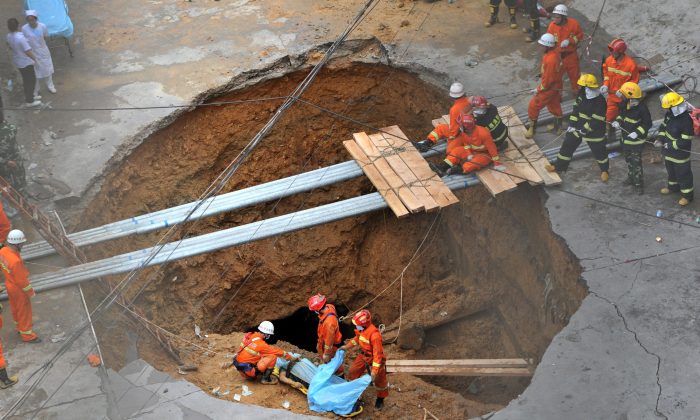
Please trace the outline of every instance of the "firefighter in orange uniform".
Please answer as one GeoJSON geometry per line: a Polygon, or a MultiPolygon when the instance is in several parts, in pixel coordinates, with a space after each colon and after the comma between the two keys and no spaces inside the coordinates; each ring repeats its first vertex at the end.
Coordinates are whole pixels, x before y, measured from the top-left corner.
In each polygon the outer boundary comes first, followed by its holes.
{"type": "Polygon", "coordinates": [[[238,351],[233,358],[233,364],[242,376],[247,379],[255,379],[258,375],[262,375],[261,383],[266,384],[275,384],[278,382],[276,377],[271,376],[275,367],[278,356],[290,360],[295,359],[292,355],[277,347],[269,345],[266,341],[274,334],[274,325],[269,321],[262,321],[258,327],[258,331],[246,333],[238,351]]]}
{"type": "MultiPolygon", "coordinates": [[[[461,133],[455,138],[447,142],[447,155],[444,161],[436,165],[431,164],[431,168],[441,176],[458,173],[468,173],[480,170],[494,163],[494,169],[502,172],[506,169],[500,162],[497,150],[489,130],[485,127],[478,126],[474,117],[470,114],[463,113],[458,117],[461,133]]],[[[441,138],[445,137],[447,126],[443,124],[436,127],[428,136],[427,141],[436,142],[441,138]]]]}
{"type": "Polygon", "coordinates": [[[26,342],[37,343],[41,341],[39,337],[35,334],[32,328],[32,309],[30,299],[36,295],[29,281],[29,273],[24,264],[20,256],[21,249],[26,240],[24,233],[19,230],[13,230],[9,232],[7,239],[7,245],[0,249],[0,271],[2,271],[5,277],[5,283],[12,315],[16,325],[16,329],[20,334],[22,341],[26,342]]]}
{"type": "MultiPolygon", "coordinates": [[[[449,94],[454,100],[449,112],[449,125],[446,125],[442,133],[448,141],[453,139],[460,134],[460,128],[457,119],[461,113],[467,113],[471,112],[471,98],[465,95],[464,86],[458,82],[454,82],[450,88],[449,94]]],[[[421,152],[426,152],[436,143],[426,140],[412,143],[421,152]]]]}
{"type": "Polygon", "coordinates": [[[572,91],[575,97],[578,93],[579,87],[577,83],[580,76],[580,65],[577,51],[578,45],[583,39],[584,34],[577,20],[573,18],[568,17],[568,9],[564,4],[559,4],[554,9],[552,13],[552,21],[549,26],[547,32],[553,34],[559,50],[562,61],[563,68],[569,78],[572,91]]]}
{"type": "Polygon", "coordinates": [[[4,243],[11,229],[11,224],[8,218],[3,209],[2,200],[0,200],[0,247],[4,243]]]}
{"type": "MultiPolygon", "coordinates": [[[[639,83],[639,69],[636,63],[630,56],[626,55],[627,45],[623,39],[615,38],[608,46],[610,53],[603,65],[603,70],[604,82],[600,93],[605,94],[611,92],[607,99],[607,104],[606,121],[610,123],[615,120],[619,113],[619,107],[622,99],[614,94],[621,89],[622,85],[627,82],[639,83]]],[[[608,143],[614,142],[616,133],[615,129],[608,125],[608,143]]]]}
{"type": "MultiPolygon", "coordinates": [[[[328,363],[334,356],[342,341],[342,335],[339,326],[337,313],[334,305],[327,303],[327,299],[324,295],[318,294],[308,298],[308,304],[309,310],[314,312],[318,315],[319,319],[317,330],[317,351],[323,364],[328,363]]],[[[342,364],[336,373],[341,377],[343,373],[342,364]]]]}
{"type": "Polygon", "coordinates": [[[533,91],[535,95],[531,100],[528,106],[528,114],[529,122],[528,129],[525,135],[526,138],[533,138],[535,133],[537,121],[540,111],[546,106],[555,118],[554,128],[559,134],[563,117],[561,106],[561,92],[563,87],[562,76],[562,65],[560,55],[556,45],[555,36],[549,33],[545,33],[540,38],[538,43],[545,48],[541,68],[541,84],[533,91]]]}
{"type": "MultiPolygon", "coordinates": [[[[12,386],[18,382],[18,378],[16,376],[8,377],[6,369],[6,362],[3,353],[2,341],[0,339],[0,389],[4,389],[8,388],[12,386]]],[[[0,330],[2,328],[3,322],[2,315],[0,314],[0,330]]],[[[1,313],[2,309],[2,305],[0,303],[0,313],[1,313]]]]}
{"type": "Polygon", "coordinates": [[[377,398],[375,403],[375,407],[378,411],[383,407],[385,398],[389,395],[388,388],[388,383],[386,371],[386,358],[384,354],[381,333],[372,323],[370,310],[362,309],[353,316],[352,322],[355,327],[355,337],[347,342],[341,349],[347,351],[352,348],[359,345],[360,352],[349,368],[348,379],[352,381],[368,373],[371,375],[371,379],[377,393],[377,398]]]}

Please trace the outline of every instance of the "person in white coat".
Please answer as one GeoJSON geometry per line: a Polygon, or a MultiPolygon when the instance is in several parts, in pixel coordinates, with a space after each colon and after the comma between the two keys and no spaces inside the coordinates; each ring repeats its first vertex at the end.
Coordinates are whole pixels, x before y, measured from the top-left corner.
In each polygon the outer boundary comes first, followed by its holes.
{"type": "Polygon", "coordinates": [[[27,23],[22,26],[22,32],[29,43],[36,58],[36,63],[34,66],[37,82],[34,89],[35,98],[39,98],[39,91],[41,82],[43,82],[51,93],[57,93],[52,78],[54,71],[51,55],[48,47],[46,41],[49,35],[46,25],[38,21],[38,13],[34,10],[26,10],[25,13],[27,23]]]}

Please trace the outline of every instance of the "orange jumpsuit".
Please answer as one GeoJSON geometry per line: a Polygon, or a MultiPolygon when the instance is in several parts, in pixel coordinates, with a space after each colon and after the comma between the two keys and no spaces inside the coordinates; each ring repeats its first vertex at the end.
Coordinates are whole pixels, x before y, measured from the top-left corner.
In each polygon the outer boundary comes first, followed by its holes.
{"type": "Polygon", "coordinates": [[[360,348],[360,352],[349,368],[348,377],[349,380],[354,380],[368,373],[376,375],[374,383],[378,398],[385,398],[389,395],[388,388],[388,382],[386,372],[386,358],[383,351],[382,336],[378,329],[372,323],[363,331],[355,329],[355,336],[346,346],[351,348],[359,344],[360,348]]]}
{"type": "Polygon", "coordinates": [[[13,249],[8,245],[0,249],[0,269],[3,273],[5,277],[5,283],[12,315],[16,325],[16,329],[20,334],[23,341],[32,341],[39,337],[32,330],[32,309],[30,300],[35,294],[28,277],[29,273],[24,264],[18,252],[13,249]]]}
{"type": "Polygon", "coordinates": [[[245,333],[236,358],[234,364],[241,375],[245,378],[254,378],[258,372],[263,373],[268,369],[274,368],[277,360],[278,355],[290,361],[293,357],[280,348],[267,344],[264,340],[264,335],[259,332],[245,333]]]}
{"type": "Polygon", "coordinates": [[[615,94],[621,87],[625,83],[630,81],[638,84],[640,76],[636,62],[625,53],[619,63],[612,54],[604,62],[603,67],[604,85],[608,87],[608,97],[607,104],[606,121],[610,122],[616,119],[619,114],[619,106],[621,99],[615,94]]]}
{"type": "Polygon", "coordinates": [[[453,138],[457,136],[460,132],[460,127],[457,121],[458,116],[462,113],[467,113],[471,112],[471,97],[464,96],[455,100],[454,103],[450,109],[449,115],[450,117],[449,127],[449,131],[447,136],[448,140],[453,138]]]}
{"type": "Polygon", "coordinates": [[[339,325],[335,307],[331,304],[326,304],[327,309],[325,313],[319,315],[319,321],[317,329],[317,335],[318,339],[317,344],[317,349],[319,356],[323,357],[326,353],[331,359],[335,354],[339,345],[342,341],[342,335],[339,328],[339,325]]]}
{"type": "MultiPolygon", "coordinates": [[[[445,162],[451,166],[462,164],[463,173],[467,173],[480,170],[486,167],[490,164],[499,160],[497,149],[493,141],[490,131],[486,127],[476,126],[470,135],[460,131],[459,135],[452,139],[448,139],[445,162]],[[467,161],[471,155],[471,160],[467,161]]],[[[446,137],[449,131],[448,125],[442,124],[436,127],[428,136],[429,140],[435,143],[441,138],[446,137]]]]}
{"type": "Polygon", "coordinates": [[[555,37],[557,48],[560,53],[563,68],[570,80],[571,87],[575,96],[578,92],[579,88],[577,82],[580,76],[580,65],[577,50],[578,45],[583,39],[584,34],[577,20],[572,18],[567,17],[565,24],[560,26],[552,21],[546,31],[555,37]],[[562,49],[559,44],[566,39],[569,39],[569,45],[562,49]]]}
{"type": "Polygon", "coordinates": [[[555,117],[562,118],[561,99],[561,92],[563,87],[562,74],[562,64],[558,49],[552,49],[544,54],[541,67],[541,82],[537,89],[537,92],[528,105],[528,116],[531,122],[537,120],[540,110],[546,106],[555,117]]]}
{"type": "Polygon", "coordinates": [[[0,244],[4,243],[11,229],[11,225],[9,220],[4,211],[2,204],[2,200],[0,200],[0,244]]]}

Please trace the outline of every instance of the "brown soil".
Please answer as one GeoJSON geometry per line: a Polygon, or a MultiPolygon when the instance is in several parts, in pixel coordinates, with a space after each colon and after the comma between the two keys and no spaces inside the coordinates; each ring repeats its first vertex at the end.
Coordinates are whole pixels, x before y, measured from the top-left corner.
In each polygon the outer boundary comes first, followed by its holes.
{"type": "MultiPolygon", "coordinates": [[[[304,304],[311,293],[325,293],[342,307],[354,309],[366,303],[398,276],[422,241],[427,239],[419,258],[406,270],[403,281],[404,320],[426,325],[445,316],[480,311],[439,327],[426,330],[426,344],[419,350],[403,350],[394,344],[387,346],[389,358],[468,358],[539,357],[585,296],[585,289],[579,281],[580,267],[570,251],[551,231],[539,189],[522,186],[516,191],[493,199],[481,186],[459,192],[460,203],[437,214],[417,215],[399,221],[386,210],[173,263],[142,276],[130,290],[132,296],[152,277],[136,302],[150,320],[193,341],[193,324],[199,324],[204,331],[222,334],[208,337],[214,349],[229,353],[238,342],[236,334],[265,319],[286,318],[304,304]]],[[[224,107],[197,108],[148,139],[111,173],[81,221],[84,228],[176,205],[195,199],[277,109],[279,100],[224,107]]],[[[424,83],[412,74],[383,66],[358,64],[325,69],[303,97],[374,127],[398,124],[410,138],[421,138],[431,126],[430,121],[450,106],[443,92],[424,83]]],[[[341,144],[354,132],[372,130],[298,103],[288,113],[230,181],[225,191],[235,190],[350,159],[341,144]]],[[[440,419],[479,415],[503,406],[520,393],[530,381],[519,378],[427,378],[430,383],[407,375],[390,375],[395,388],[379,418],[404,418],[408,412],[422,417],[421,402],[440,419]]],[[[369,193],[373,186],[363,177],[338,185],[190,224],[190,236],[369,193]]],[[[183,358],[200,365],[200,372],[186,377],[204,388],[234,386],[240,382],[235,372],[220,372],[218,357],[204,357],[198,349],[183,346],[183,358]]],[[[298,72],[216,100],[248,99],[289,94],[306,73],[298,72]]],[[[124,361],[125,332],[108,322],[100,330],[107,364],[118,368],[124,361]]],[[[278,408],[286,398],[294,411],[306,412],[297,391],[274,387],[256,388],[250,401],[278,408]]],[[[399,311],[399,283],[369,306],[378,323],[397,326],[399,311]]],[[[95,258],[153,245],[158,235],[147,235],[115,242],[92,251],[95,258]]],[[[174,373],[174,366],[151,339],[139,340],[140,355],[159,369],[174,373]]],[[[93,299],[99,299],[99,290],[93,290],[93,299]]]]}

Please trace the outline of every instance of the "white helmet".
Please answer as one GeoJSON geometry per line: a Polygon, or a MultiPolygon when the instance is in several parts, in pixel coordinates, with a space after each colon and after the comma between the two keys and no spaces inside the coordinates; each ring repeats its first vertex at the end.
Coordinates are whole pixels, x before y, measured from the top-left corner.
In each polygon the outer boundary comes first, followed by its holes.
{"type": "Polygon", "coordinates": [[[544,33],[540,38],[538,42],[539,44],[544,46],[547,47],[555,47],[556,43],[555,36],[550,33],[544,33]]]}
{"type": "Polygon", "coordinates": [[[456,99],[461,97],[465,95],[464,88],[462,84],[458,82],[454,82],[450,87],[450,89],[449,96],[456,99]]]}
{"type": "Polygon", "coordinates": [[[259,331],[265,334],[274,335],[274,325],[269,321],[262,321],[258,327],[259,331]]]}
{"type": "Polygon", "coordinates": [[[10,231],[7,238],[7,243],[10,244],[21,244],[25,242],[26,242],[26,238],[24,234],[21,230],[16,229],[11,231],[10,231]]]}
{"type": "Polygon", "coordinates": [[[568,8],[563,4],[559,4],[554,8],[552,13],[555,14],[557,14],[563,16],[568,16],[568,8]]]}

